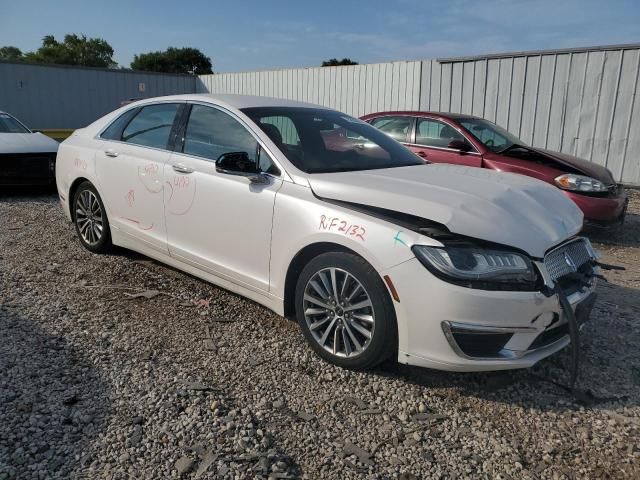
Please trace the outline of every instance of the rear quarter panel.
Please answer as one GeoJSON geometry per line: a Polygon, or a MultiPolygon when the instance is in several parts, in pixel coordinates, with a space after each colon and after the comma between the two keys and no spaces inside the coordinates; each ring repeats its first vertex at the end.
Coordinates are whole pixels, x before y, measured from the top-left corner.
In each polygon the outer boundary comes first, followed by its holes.
{"type": "Polygon", "coordinates": [[[70,191],[75,182],[82,179],[89,180],[96,188],[100,194],[100,188],[98,180],[96,176],[95,159],[95,152],[99,148],[101,141],[85,137],[78,131],[60,144],[57,155],[56,164],[56,183],[60,200],[68,219],[71,220],[71,216],[70,205],[72,200],[70,191]]]}

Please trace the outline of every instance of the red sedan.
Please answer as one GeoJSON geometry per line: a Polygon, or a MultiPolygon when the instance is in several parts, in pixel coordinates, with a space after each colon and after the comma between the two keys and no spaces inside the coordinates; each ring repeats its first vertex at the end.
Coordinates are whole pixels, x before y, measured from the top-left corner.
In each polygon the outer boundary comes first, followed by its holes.
{"type": "Polygon", "coordinates": [[[581,208],[588,222],[603,224],[622,222],[625,216],[628,200],[621,185],[616,184],[611,172],[603,166],[569,155],[528,146],[520,139],[488,120],[464,114],[400,111],[373,113],[361,118],[408,147],[427,162],[456,164],[516,173],[538,178],[559,188],[581,208]]]}

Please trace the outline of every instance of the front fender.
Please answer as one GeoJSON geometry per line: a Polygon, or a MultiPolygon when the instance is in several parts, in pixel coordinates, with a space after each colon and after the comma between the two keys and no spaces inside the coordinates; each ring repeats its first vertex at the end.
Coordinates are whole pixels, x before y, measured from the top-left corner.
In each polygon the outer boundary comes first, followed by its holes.
{"type": "Polygon", "coordinates": [[[410,247],[416,243],[427,244],[439,244],[433,240],[389,222],[349,208],[324,201],[315,197],[309,188],[285,182],[276,197],[274,211],[272,237],[270,271],[270,292],[279,298],[284,298],[287,271],[294,258],[304,248],[317,243],[329,243],[341,246],[358,254],[373,266],[381,274],[390,268],[415,257],[410,247]]]}

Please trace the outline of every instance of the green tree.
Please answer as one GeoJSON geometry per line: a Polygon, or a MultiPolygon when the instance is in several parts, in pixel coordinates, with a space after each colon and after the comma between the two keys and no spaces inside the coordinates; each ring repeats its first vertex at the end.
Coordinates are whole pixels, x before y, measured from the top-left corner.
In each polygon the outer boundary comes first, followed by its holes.
{"type": "Polygon", "coordinates": [[[354,65],[358,65],[358,62],[352,61],[352,60],[348,58],[344,58],[341,60],[339,60],[335,58],[331,58],[331,59],[322,62],[322,67],[337,66],[354,65]]]}
{"type": "Polygon", "coordinates": [[[158,72],[192,74],[196,75],[213,73],[211,60],[199,50],[195,48],[181,48],[169,47],[167,50],[144,53],[135,55],[130,67],[135,70],[151,71],[158,72]]]}
{"type": "Polygon", "coordinates": [[[36,52],[29,52],[24,55],[25,61],[37,63],[43,63],[113,68],[117,66],[113,59],[114,52],[112,47],[104,40],[100,38],[88,38],[84,35],[79,36],[75,34],[66,34],[63,42],[57,42],[53,35],[48,35],[43,38],[41,47],[36,52]]]}
{"type": "Polygon", "coordinates": [[[23,60],[23,56],[22,52],[19,48],[12,46],[6,46],[4,47],[0,47],[0,60],[11,61],[19,61],[23,60]]]}

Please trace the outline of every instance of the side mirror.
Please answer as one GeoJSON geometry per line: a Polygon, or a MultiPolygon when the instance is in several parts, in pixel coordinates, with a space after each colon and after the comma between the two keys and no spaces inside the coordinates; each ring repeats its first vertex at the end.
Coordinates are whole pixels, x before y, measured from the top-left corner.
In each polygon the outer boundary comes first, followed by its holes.
{"type": "Polygon", "coordinates": [[[241,175],[252,174],[257,174],[256,163],[250,159],[247,152],[229,152],[221,155],[216,162],[216,170],[221,173],[241,175]]]}
{"type": "Polygon", "coordinates": [[[451,149],[459,150],[461,153],[465,153],[470,151],[471,150],[471,146],[467,143],[461,140],[451,140],[448,145],[448,148],[451,149]]]}
{"type": "Polygon", "coordinates": [[[247,152],[229,152],[221,155],[216,161],[216,171],[220,173],[232,175],[248,177],[251,183],[260,184],[268,183],[267,177],[260,172],[257,167],[256,162],[251,160],[247,152]]]}

